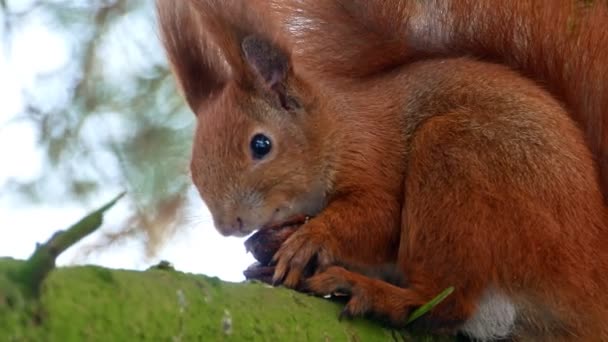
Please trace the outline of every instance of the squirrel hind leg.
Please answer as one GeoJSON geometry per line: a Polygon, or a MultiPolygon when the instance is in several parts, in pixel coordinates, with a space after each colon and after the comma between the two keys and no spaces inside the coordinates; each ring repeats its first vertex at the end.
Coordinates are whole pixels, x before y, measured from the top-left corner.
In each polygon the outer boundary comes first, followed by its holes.
{"type": "MultiPolygon", "coordinates": [[[[519,339],[523,336],[533,336],[535,341],[564,339],[585,335],[581,322],[585,320],[590,331],[597,335],[603,334],[601,314],[585,312],[584,306],[593,304],[590,294],[604,300],[592,284],[600,283],[588,269],[589,265],[598,265],[593,256],[604,257],[592,242],[600,235],[591,229],[581,229],[574,217],[584,217],[589,212],[577,196],[585,191],[574,192],[575,180],[583,179],[593,172],[591,161],[581,159],[586,173],[579,175],[576,167],[559,168],[559,174],[554,165],[543,158],[530,159],[509,146],[511,130],[502,130],[491,120],[483,131],[470,124],[472,114],[464,109],[430,119],[420,127],[412,141],[405,198],[414,199],[404,203],[404,226],[399,259],[406,268],[406,276],[412,284],[444,288],[452,285],[456,291],[428,319],[456,317],[457,312],[470,312],[461,328],[477,338],[510,334],[519,339]],[[570,208],[572,214],[562,221],[553,207],[570,208]],[[481,143],[488,133],[493,133],[490,143],[481,143]],[[562,184],[562,188],[547,186],[551,182],[562,184]],[[563,196],[563,191],[572,192],[571,196],[563,196]]],[[[525,152],[543,156],[542,146],[525,142],[525,135],[516,140],[525,152]]],[[[561,150],[555,150],[549,159],[567,162],[561,150]]]]}

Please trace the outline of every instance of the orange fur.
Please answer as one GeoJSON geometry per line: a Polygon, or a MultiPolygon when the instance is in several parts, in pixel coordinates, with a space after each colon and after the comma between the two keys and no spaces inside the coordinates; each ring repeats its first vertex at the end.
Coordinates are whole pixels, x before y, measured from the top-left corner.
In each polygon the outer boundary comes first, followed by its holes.
{"type": "Polygon", "coordinates": [[[605,66],[608,59],[608,4],[604,1],[564,0],[514,1],[498,5],[494,1],[462,0],[454,1],[436,0],[422,1],[400,0],[377,1],[359,0],[269,0],[267,5],[282,23],[289,28],[295,62],[330,78],[338,76],[349,78],[370,76],[417,60],[465,56],[505,64],[539,83],[566,105],[573,118],[581,125],[600,166],[603,195],[608,198],[608,71],[605,66]]]}
{"type": "Polygon", "coordinates": [[[222,234],[241,236],[302,214],[315,216],[289,237],[276,254],[275,279],[292,288],[301,284],[303,269],[314,260],[321,270],[335,263],[373,265],[397,263],[406,276],[407,286],[399,287],[334,266],[314,276],[305,283],[315,293],[346,291],[352,295],[346,311],[353,314],[373,313],[387,317],[392,324],[402,325],[410,311],[450,285],[457,290],[418,324],[445,332],[463,331],[478,337],[506,334],[516,340],[608,341],[608,295],[608,251],[603,247],[608,238],[606,195],[606,120],[608,71],[608,18],[605,6],[572,1],[494,3],[487,1],[377,1],[361,0],[183,1],[178,4],[158,0],[161,33],[176,77],[198,119],[192,159],[192,177],[222,234]],[[271,138],[273,149],[264,159],[251,158],[250,139],[259,132],[271,138]],[[494,322],[507,326],[497,330],[494,322]]]}

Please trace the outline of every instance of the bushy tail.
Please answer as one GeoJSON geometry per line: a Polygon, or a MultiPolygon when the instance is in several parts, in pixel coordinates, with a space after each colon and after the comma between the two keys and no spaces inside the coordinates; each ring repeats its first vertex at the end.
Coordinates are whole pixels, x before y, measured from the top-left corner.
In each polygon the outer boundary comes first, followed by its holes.
{"type": "Polygon", "coordinates": [[[294,64],[305,65],[307,70],[313,70],[329,76],[364,77],[405,63],[413,55],[408,51],[407,14],[410,9],[410,1],[343,0],[269,0],[271,11],[286,29],[291,42],[294,64]]]}

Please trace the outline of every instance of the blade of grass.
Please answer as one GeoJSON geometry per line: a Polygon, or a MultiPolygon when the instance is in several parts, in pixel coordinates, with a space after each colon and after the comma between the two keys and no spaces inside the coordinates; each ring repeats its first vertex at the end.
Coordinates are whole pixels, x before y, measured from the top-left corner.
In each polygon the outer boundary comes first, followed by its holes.
{"type": "Polygon", "coordinates": [[[446,298],[454,291],[454,287],[449,287],[443,291],[438,295],[425,304],[421,306],[413,312],[410,315],[406,324],[408,324],[422,316],[427,313],[440,303],[446,298]]]}

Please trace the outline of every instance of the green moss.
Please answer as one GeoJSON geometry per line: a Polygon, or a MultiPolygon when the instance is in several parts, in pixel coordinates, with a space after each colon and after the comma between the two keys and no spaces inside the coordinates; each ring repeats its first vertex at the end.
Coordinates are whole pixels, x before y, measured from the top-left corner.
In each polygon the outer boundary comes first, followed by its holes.
{"type": "MultiPolygon", "coordinates": [[[[44,328],[51,332],[57,332],[56,340],[107,340],[111,329],[111,340],[127,340],[136,336],[138,340],[204,340],[221,337],[225,340],[248,341],[264,340],[272,336],[290,336],[290,340],[324,340],[326,336],[336,340],[348,340],[350,335],[347,327],[354,323],[346,322],[342,327],[333,322],[319,320],[318,312],[333,312],[337,318],[339,308],[334,304],[315,298],[300,298],[306,296],[284,289],[274,289],[261,284],[244,284],[222,283],[215,279],[175,272],[152,270],[143,273],[127,271],[113,271],[113,283],[99,280],[99,269],[95,267],[61,269],[52,274],[44,288],[43,305],[52,314],[44,321],[44,328]],[[86,305],[81,298],[87,298],[86,305]]],[[[378,328],[368,324],[358,327],[356,335],[364,339],[382,336],[391,337],[388,332],[380,333],[378,328]]]]}
{"type": "MultiPolygon", "coordinates": [[[[27,303],[20,308],[7,306],[6,301],[0,302],[0,336],[8,336],[9,340],[26,341],[259,341],[394,341],[393,332],[382,328],[370,321],[360,319],[338,322],[337,317],[342,305],[282,288],[274,288],[262,283],[231,283],[203,276],[155,268],[142,272],[121,270],[110,270],[94,266],[61,268],[53,270],[43,284],[39,304],[27,303]]],[[[21,263],[13,260],[0,259],[1,294],[6,297],[19,289],[7,275],[21,263]]]]}
{"type": "Polygon", "coordinates": [[[0,258],[0,336],[6,337],[9,341],[13,340],[17,341],[26,340],[30,333],[31,327],[36,325],[35,320],[37,309],[37,304],[33,302],[23,295],[23,289],[22,284],[17,281],[17,274],[24,262],[8,258],[0,258]]]}

